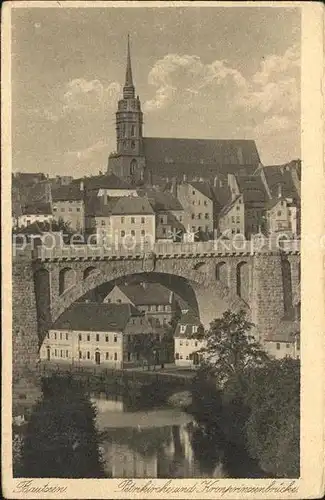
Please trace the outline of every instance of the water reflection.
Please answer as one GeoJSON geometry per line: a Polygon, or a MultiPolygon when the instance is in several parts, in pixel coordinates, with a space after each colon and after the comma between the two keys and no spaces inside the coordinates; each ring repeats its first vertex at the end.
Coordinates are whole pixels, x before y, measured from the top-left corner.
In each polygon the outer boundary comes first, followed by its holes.
{"type": "Polygon", "coordinates": [[[226,477],[221,463],[220,454],[216,453],[214,457],[202,455],[202,437],[200,429],[193,418],[181,411],[167,406],[159,406],[151,409],[141,408],[136,404],[132,405],[129,399],[119,395],[113,395],[102,392],[95,394],[91,394],[91,399],[97,408],[97,424],[101,437],[101,451],[105,465],[105,473],[108,477],[119,478],[155,478],[226,477]]]}

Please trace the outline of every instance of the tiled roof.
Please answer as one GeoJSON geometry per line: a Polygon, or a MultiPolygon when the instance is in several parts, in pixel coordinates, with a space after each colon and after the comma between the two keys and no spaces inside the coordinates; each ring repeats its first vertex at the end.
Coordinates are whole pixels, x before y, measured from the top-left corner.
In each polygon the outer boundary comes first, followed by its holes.
{"type": "Polygon", "coordinates": [[[190,181],[189,184],[195,189],[205,196],[210,199],[213,199],[213,194],[212,189],[209,183],[208,182],[196,181],[190,181]]]}
{"type": "Polygon", "coordinates": [[[138,284],[122,285],[118,285],[119,289],[126,295],[135,306],[146,305],[166,305],[171,304],[171,292],[167,288],[162,285],[158,283],[146,283],[145,286],[138,284]]]}
{"type": "Polygon", "coordinates": [[[281,185],[282,195],[285,197],[292,197],[298,200],[300,197],[293,180],[292,175],[290,171],[282,171],[281,168],[271,167],[273,168],[265,167],[264,166],[263,170],[267,184],[273,196],[277,196],[278,190],[278,186],[281,185]]]}
{"type": "Polygon", "coordinates": [[[82,200],[84,196],[84,192],[80,190],[80,185],[78,184],[71,184],[67,185],[61,186],[52,190],[52,198],[53,202],[58,201],[75,201],[82,200]]]}
{"type": "MultiPolygon", "coordinates": [[[[204,169],[204,164],[235,165],[248,165],[257,166],[260,161],[255,142],[251,140],[225,140],[203,139],[166,138],[152,137],[144,137],[144,153],[148,162],[157,163],[164,163],[168,162],[188,164],[196,164],[201,165],[201,169],[204,169]]],[[[160,173],[154,169],[153,172],[160,173]]],[[[197,170],[197,176],[200,170],[197,170]]]]}
{"type": "Polygon", "coordinates": [[[22,210],[24,215],[32,215],[43,214],[48,215],[52,214],[51,205],[48,203],[34,203],[29,205],[25,205],[22,210]]]}
{"type": "Polygon", "coordinates": [[[253,203],[257,202],[260,203],[264,203],[268,198],[265,187],[260,176],[236,176],[236,179],[240,193],[243,194],[243,200],[245,204],[253,203]]]}
{"type": "Polygon", "coordinates": [[[178,230],[186,232],[186,230],[183,224],[170,212],[168,212],[167,219],[167,224],[172,226],[173,229],[178,229],[178,230]]]}
{"type": "Polygon", "coordinates": [[[82,180],[87,190],[110,189],[117,189],[130,190],[135,189],[125,181],[112,173],[107,174],[95,176],[88,178],[78,179],[72,182],[80,184],[82,180]]]}
{"type": "Polygon", "coordinates": [[[76,303],[62,314],[53,325],[52,329],[64,330],[87,331],[114,331],[119,332],[125,329],[131,316],[138,316],[142,314],[134,307],[130,304],[82,303],[76,303]]]}
{"type": "Polygon", "coordinates": [[[192,327],[194,326],[201,327],[202,325],[199,318],[198,317],[193,311],[190,311],[182,316],[177,324],[174,335],[176,337],[188,337],[193,335],[192,331],[192,327]],[[185,331],[181,331],[181,326],[184,327],[185,325],[185,331]]]}
{"type": "Polygon", "coordinates": [[[117,200],[112,209],[112,215],[136,215],[140,214],[149,215],[154,215],[154,211],[152,207],[147,198],[143,197],[121,197],[117,199],[117,200]]]}
{"type": "Polygon", "coordinates": [[[148,198],[152,206],[156,212],[162,211],[175,210],[175,211],[180,210],[184,210],[181,204],[177,198],[173,196],[170,192],[166,191],[160,191],[153,189],[149,188],[145,188],[139,191],[139,195],[141,193],[145,194],[148,198]]]}
{"type": "Polygon", "coordinates": [[[296,335],[299,339],[300,335],[300,323],[297,321],[288,321],[282,320],[273,330],[267,337],[265,340],[267,342],[284,342],[288,343],[290,342],[294,342],[296,335]]]}
{"type": "Polygon", "coordinates": [[[231,190],[227,183],[225,182],[222,186],[218,185],[212,187],[212,190],[214,194],[214,199],[216,203],[219,207],[222,207],[229,204],[231,200],[231,190]]]}
{"type": "Polygon", "coordinates": [[[120,198],[112,198],[108,200],[101,196],[93,195],[87,195],[85,199],[85,216],[100,217],[111,217],[113,208],[119,199],[120,198]]]}
{"type": "Polygon", "coordinates": [[[231,201],[226,205],[224,206],[220,212],[221,217],[222,216],[228,213],[231,209],[237,202],[241,196],[242,195],[240,195],[235,198],[235,199],[231,201]]]}

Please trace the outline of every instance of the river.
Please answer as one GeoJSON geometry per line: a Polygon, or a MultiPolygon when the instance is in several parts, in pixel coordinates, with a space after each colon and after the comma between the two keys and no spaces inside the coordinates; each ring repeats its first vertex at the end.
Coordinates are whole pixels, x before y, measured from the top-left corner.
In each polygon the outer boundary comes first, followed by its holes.
{"type": "Polygon", "coordinates": [[[104,392],[91,394],[91,400],[97,408],[96,426],[100,434],[100,449],[105,465],[105,476],[116,478],[126,477],[135,478],[173,478],[208,477],[221,478],[226,476],[222,462],[217,460],[213,463],[206,464],[196,449],[196,444],[195,440],[198,432],[198,427],[193,417],[178,409],[165,405],[154,406],[149,409],[145,403],[142,408],[137,405],[132,405],[128,399],[120,395],[116,396],[104,392]]]}

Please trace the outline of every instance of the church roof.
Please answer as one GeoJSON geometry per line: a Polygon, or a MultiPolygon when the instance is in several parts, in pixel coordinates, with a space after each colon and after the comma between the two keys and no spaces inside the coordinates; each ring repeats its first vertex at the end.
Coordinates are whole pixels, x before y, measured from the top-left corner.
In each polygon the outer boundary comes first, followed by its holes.
{"type": "MultiPolygon", "coordinates": [[[[244,166],[244,165],[257,167],[260,161],[255,141],[251,140],[224,140],[202,139],[168,138],[144,137],[144,153],[148,162],[153,165],[164,163],[168,165],[185,164],[191,165],[195,164],[200,165],[199,170],[196,171],[196,175],[205,169],[205,165],[210,164],[222,166],[244,166]]],[[[173,172],[177,173],[175,167],[173,172]]]]}
{"type": "Polygon", "coordinates": [[[113,172],[108,174],[100,175],[81,179],[77,179],[73,181],[74,185],[76,183],[80,184],[83,180],[85,188],[89,191],[97,190],[102,189],[117,189],[130,190],[135,189],[124,180],[117,176],[113,172]]]}
{"type": "Polygon", "coordinates": [[[35,203],[27,205],[24,206],[22,210],[23,214],[30,215],[34,215],[43,214],[48,215],[52,214],[52,211],[50,203],[43,203],[39,202],[41,203],[35,203]]]}

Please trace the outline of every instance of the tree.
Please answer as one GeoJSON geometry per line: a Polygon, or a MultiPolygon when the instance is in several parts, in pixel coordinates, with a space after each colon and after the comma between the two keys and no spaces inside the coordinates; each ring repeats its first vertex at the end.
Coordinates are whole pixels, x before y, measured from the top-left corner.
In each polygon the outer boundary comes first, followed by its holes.
{"type": "Polygon", "coordinates": [[[96,410],[79,384],[74,383],[71,378],[54,376],[50,379],[43,382],[43,399],[37,403],[28,423],[22,449],[21,460],[22,465],[21,472],[21,477],[54,477],[68,478],[103,477],[103,466],[99,453],[99,442],[95,424],[96,410]]]}
{"type": "Polygon", "coordinates": [[[199,352],[203,355],[205,363],[216,378],[217,382],[222,386],[230,380],[241,382],[243,373],[249,368],[255,366],[264,364],[268,359],[267,355],[259,344],[250,333],[254,325],[246,320],[246,315],[244,311],[235,314],[228,309],[221,318],[217,318],[211,323],[208,332],[198,332],[195,336],[205,341],[205,346],[199,352]]]}
{"type": "Polygon", "coordinates": [[[300,409],[300,364],[298,360],[285,358],[281,360],[273,360],[265,367],[252,369],[248,375],[246,402],[250,409],[250,415],[246,423],[247,447],[250,454],[258,459],[264,469],[280,477],[299,477],[300,409]]]}

